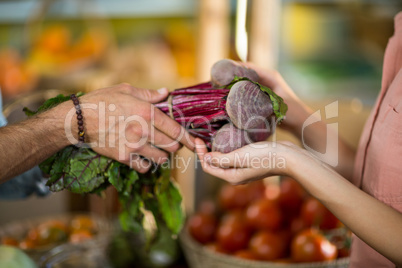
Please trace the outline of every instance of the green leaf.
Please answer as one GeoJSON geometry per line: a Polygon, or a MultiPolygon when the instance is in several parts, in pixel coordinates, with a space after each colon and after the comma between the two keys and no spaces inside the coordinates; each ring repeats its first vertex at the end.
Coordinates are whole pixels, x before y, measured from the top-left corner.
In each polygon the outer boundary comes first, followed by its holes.
{"type": "Polygon", "coordinates": [[[284,100],[269,88],[251,80],[248,78],[235,76],[231,83],[224,87],[230,89],[236,83],[240,81],[249,81],[257,85],[260,89],[261,90],[268,95],[271,101],[273,106],[273,110],[279,124],[285,117],[288,107],[284,100]]]}
{"type": "MultiPolygon", "coordinates": [[[[94,191],[98,187],[105,182],[104,170],[108,167],[112,160],[96,153],[92,150],[88,148],[77,148],[73,146],[69,146],[56,154],[55,159],[49,172],[50,178],[47,183],[51,191],[58,191],[66,189],[74,193],[86,193],[94,191]]],[[[45,168],[49,168],[45,164],[45,168]]]]}
{"type": "Polygon", "coordinates": [[[23,109],[23,113],[24,112],[26,116],[30,117],[36,114],[38,112],[30,110],[28,107],[24,107],[23,109]]]}
{"type": "Polygon", "coordinates": [[[115,187],[118,192],[120,192],[123,190],[124,182],[120,172],[120,169],[122,164],[116,161],[114,161],[110,166],[107,171],[107,174],[109,182],[115,187]]]}
{"type": "Polygon", "coordinates": [[[133,220],[132,215],[129,214],[129,212],[124,210],[119,215],[119,221],[121,226],[124,231],[129,231],[138,232],[143,229],[142,228],[141,223],[133,220]]]}
{"type": "Polygon", "coordinates": [[[124,186],[122,191],[122,195],[128,197],[129,197],[133,194],[132,193],[133,186],[135,183],[139,178],[138,173],[134,170],[130,169],[125,175],[124,186]]]}
{"type": "MultiPolygon", "coordinates": [[[[70,100],[70,96],[66,96],[62,94],[60,94],[55,97],[47,100],[39,107],[37,111],[33,111],[26,107],[23,108],[23,110],[28,117],[32,116],[36,114],[52,108],[63,102],[70,100]]],[[[82,96],[85,93],[79,92],[75,95],[78,97],[82,96]]]]}
{"type": "Polygon", "coordinates": [[[160,187],[164,183],[157,183],[155,193],[158,201],[159,209],[162,216],[165,221],[167,226],[174,234],[178,234],[182,227],[184,222],[184,214],[182,210],[181,205],[182,198],[180,192],[169,179],[166,189],[160,187]]]}
{"type": "Polygon", "coordinates": [[[81,148],[69,159],[70,163],[70,168],[68,176],[66,176],[64,180],[65,188],[72,192],[77,193],[87,193],[92,191],[99,186],[104,182],[106,178],[104,172],[111,162],[112,160],[106,157],[102,156],[87,148],[81,148]]]}

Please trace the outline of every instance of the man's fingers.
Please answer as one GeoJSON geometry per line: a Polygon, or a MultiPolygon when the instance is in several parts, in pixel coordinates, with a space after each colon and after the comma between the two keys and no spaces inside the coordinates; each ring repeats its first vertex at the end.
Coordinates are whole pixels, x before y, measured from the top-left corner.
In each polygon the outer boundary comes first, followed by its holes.
{"type": "Polygon", "coordinates": [[[125,163],[135,170],[141,173],[145,173],[151,168],[152,164],[151,162],[144,158],[141,158],[138,154],[134,153],[133,153],[127,163],[125,163]]]}
{"type": "Polygon", "coordinates": [[[171,118],[158,109],[156,107],[154,110],[155,117],[154,115],[154,126],[162,132],[164,133],[174,140],[176,140],[187,147],[188,148],[193,151],[195,146],[195,138],[190,135],[185,129],[184,127],[183,127],[171,118]]]}
{"type": "Polygon", "coordinates": [[[172,139],[157,129],[154,128],[151,132],[152,136],[150,136],[148,141],[153,145],[154,145],[159,148],[169,152],[175,152],[181,148],[181,144],[179,142],[172,139]]]}
{"type": "Polygon", "coordinates": [[[155,163],[160,164],[164,163],[164,162],[168,161],[168,157],[169,157],[168,153],[157,148],[148,143],[146,144],[138,150],[136,150],[136,153],[142,156],[155,163]]]}
{"type": "Polygon", "coordinates": [[[139,88],[135,88],[133,87],[132,91],[132,95],[137,98],[144,101],[151,103],[157,103],[162,101],[167,98],[168,94],[168,89],[166,88],[161,88],[157,90],[152,90],[139,88]]]}

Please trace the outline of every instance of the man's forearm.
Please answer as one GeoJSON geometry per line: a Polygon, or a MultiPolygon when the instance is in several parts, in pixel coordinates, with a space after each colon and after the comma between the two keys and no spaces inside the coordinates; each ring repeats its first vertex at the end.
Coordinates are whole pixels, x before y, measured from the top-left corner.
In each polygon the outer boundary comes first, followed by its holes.
{"type": "Polygon", "coordinates": [[[74,108],[72,102],[65,102],[52,109],[20,123],[0,128],[0,183],[4,182],[9,179],[27,170],[40,163],[55,153],[69,144],[68,140],[65,133],[65,125],[71,128],[72,122],[65,122],[65,117],[69,110],[74,108]]]}

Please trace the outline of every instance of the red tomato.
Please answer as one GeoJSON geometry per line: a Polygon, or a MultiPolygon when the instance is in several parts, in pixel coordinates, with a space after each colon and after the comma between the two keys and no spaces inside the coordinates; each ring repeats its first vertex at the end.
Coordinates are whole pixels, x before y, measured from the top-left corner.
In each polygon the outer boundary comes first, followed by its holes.
{"type": "Polygon", "coordinates": [[[249,203],[250,203],[263,198],[265,197],[265,192],[266,188],[264,182],[261,180],[259,180],[246,184],[249,198],[249,203]]]}
{"type": "Polygon", "coordinates": [[[273,201],[266,199],[262,199],[254,202],[250,204],[246,211],[246,215],[247,221],[250,227],[257,229],[266,229],[271,230],[278,229],[282,222],[282,213],[277,204],[273,201]]]}
{"type": "Polygon", "coordinates": [[[216,219],[213,215],[200,213],[195,213],[197,214],[192,215],[189,220],[188,223],[189,232],[194,239],[203,244],[205,244],[214,240],[214,237],[216,229],[217,223],[216,219]]]}
{"type": "Polygon", "coordinates": [[[259,259],[263,260],[270,261],[284,257],[286,250],[286,246],[283,241],[282,236],[276,233],[269,231],[260,231],[251,238],[249,246],[252,251],[257,255],[259,259]]]}
{"type": "Polygon", "coordinates": [[[350,255],[350,249],[345,247],[338,249],[338,257],[340,258],[349,257],[350,255]]]}
{"type": "Polygon", "coordinates": [[[297,218],[293,218],[290,223],[290,230],[293,235],[294,235],[305,229],[309,227],[304,221],[301,217],[295,217],[297,218]]]}
{"type": "Polygon", "coordinates": [[[218,228],[216,237],[219,244],[224,249],[231,252],[240,250],[246,248],[248,244],[250,237],[250,232],[245,222],[241,221],[235,221],[231,219],[222,221],[218,228]]]}
{"type": "Polygon", "coordinates": [[[211,214],[213,215],[217,213],[217,210],[215,202],[211,200],[203,200],[200,204],[198,210],[198,212],[200,212],[204,214],[211,214]]]}
{"type": "Polygon", "coordinates": [[[297,215],[305,197],[307,193],[301,185],[295,180],[289,177],[282,177],[280,184],[280,191],[278,199],[280,207],[285,211],[294,214],[292,215],[297,215]]]}
{"type": "Polygon", "coordinates": [[[292,259],[296,262],[308,262],[325,261],[332,260],[336,259],[337,255],[337,247],[333,244],[320,233],[316,230],[310,229],[306,229],[294,237],[291,244],[291,255],[292,259]]]}
{"type": "Polygon", "coordinates": [[[243,224],[246,224],[245,212],[244,214],[243,210],[233,210],[224,214],[221,218],[221,223],[224,224],[229,224],[235,222],[239,222],[243,224]]]}
{"type": "Polygon", "coordinates": [[[235,185],[225,184],[221,189],[219,193],[219,203],[222,209],[226,210],[239,209],[245,208],[248,205],[249,201],[249,197],[247,189],[247,187],[243,185],[233,186],[235,185]]]}
{"type": "Polygon", "coordinates": [[[241,250],[234,253],[234,256],[244,259],[254,260],[258,260],[259,259],[257,255],[252,251],[248,249],[243,249],[245,250],[241,250]]]}
{"type": "Polygon", "coordinates": [[[306,199],[302,206],[301,211],[301,216],[303,220],[307,226],[317,226],[321,229],[327,230],[337,228],[340,222],[320,201],[315,198],[311,197],[306,199]]]}

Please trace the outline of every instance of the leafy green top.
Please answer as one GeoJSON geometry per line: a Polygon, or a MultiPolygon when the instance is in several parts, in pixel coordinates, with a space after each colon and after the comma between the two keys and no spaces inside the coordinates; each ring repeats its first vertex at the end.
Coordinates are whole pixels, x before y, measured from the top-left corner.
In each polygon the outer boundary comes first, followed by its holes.
{"type": "MultiPolygon", "coordinates": [[[[143,231],[147,228],[144,224],[146,213],[153,216],[158,229],[162,226],[167,226],[175,235],[179,232],[184,222],[184,215],[181,206],[182,198],[178,189],[170,180],[169,162],[161,166],[154,166],[147,174],[140,174],[126,165],[97,153],[88,147],[77,147],[71,145],[61,150],[38,165],[42,171],[49,176],[47,184],[52,192],[60,191],[65,189],[74,193],[94,193],[101,194],[110,184],[117,190],[122,209],[119,217],[122,228],[126,231],[143,231]]],[[[65,101],[70,100],[68,96],[59,95],[56,97],[48,100],[36,111],[32,111],[26,108],[23,109],[27,115],[31,116],[51,108],[65,101]]],[[[157,230],[151,230],[151,235],[147,238],[152,239],[156,237],[157,230]]]]}
{"type": "Polygon", "coordinates": [[[224,87],[230,89],[234,84],[240,81],[249,81],[257,85],[260,89],[261,90],[268,95],[271,101],[273,106],[273,110],[279,124],[284,119],[289,106],[285,103],[283,99],[269,88],[260,84],[260,83],[253,81],[248,78],[235,76],[231,83],[224,87]]]}

